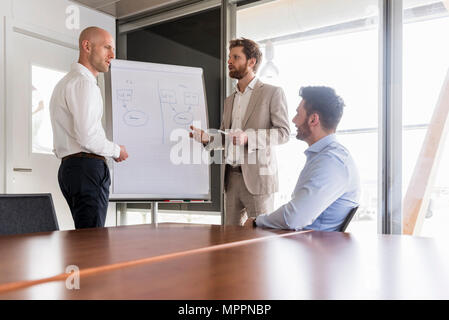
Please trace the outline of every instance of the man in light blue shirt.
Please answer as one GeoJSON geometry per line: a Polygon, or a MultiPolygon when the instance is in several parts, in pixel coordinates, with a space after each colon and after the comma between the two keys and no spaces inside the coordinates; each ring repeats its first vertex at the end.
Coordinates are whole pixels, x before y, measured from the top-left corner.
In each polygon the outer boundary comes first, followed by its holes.
{"type": "Polygon", "coordinates": [[[283,229],[310,229],[324,231],[338,231],[351,209],[357,206],[360,194],[360,182],[357,168],[348,150],[337,141],[335,133],[343,113],[344,102],[331,87],[305,87],[300,89],[301,103],[297,109],[297,113],[293,120],[297,128],[297,138],[307,143],[309,147],[305,152],[307,159],[304,167],[300,174],[290,201],[270,214],[261,214],[255,219],[248,219],[245,225],[283,229]]]}

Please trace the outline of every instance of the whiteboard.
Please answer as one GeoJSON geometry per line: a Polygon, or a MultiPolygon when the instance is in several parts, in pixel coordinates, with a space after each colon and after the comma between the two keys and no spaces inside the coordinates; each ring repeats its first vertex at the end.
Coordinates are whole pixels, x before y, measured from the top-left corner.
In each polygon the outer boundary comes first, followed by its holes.
{"type": "Polygon", "coordinates": [[[113,162],[111,175],[112,179],[110,199],[115,201],[189,199],[210,200],[210,166],[204,159],[204,148],[198,143],[188,137],[189,128],[192,124],[203,129],[207,129],[207,106],[202,68],[197,68],[122,60],[111,60],[110,77],[110,97],[112,112],[112,138],[115,143],[125,146],[129,155],[127,160],[119,163],[113,162]]]}

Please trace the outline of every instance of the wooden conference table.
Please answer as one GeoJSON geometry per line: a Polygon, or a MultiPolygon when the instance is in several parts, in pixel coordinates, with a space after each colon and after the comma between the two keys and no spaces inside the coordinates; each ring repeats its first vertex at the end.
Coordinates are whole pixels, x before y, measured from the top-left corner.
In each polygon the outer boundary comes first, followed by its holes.
{"type": "Polygon", "coordinates": [[[10,236],[0,236],[0,299],[226,299],[449,299],[449,256],[446,242],[439,242],[430,238],[378,235],[363,236],[334,232],[329,233],[312,231],[304,233],[235,227],[175,224],[158,224],[68,231],[10,236]],[[66,268],[70,265],[76,265],[80,271],[80,289],[69,290],[66,286],[66,268]]]}

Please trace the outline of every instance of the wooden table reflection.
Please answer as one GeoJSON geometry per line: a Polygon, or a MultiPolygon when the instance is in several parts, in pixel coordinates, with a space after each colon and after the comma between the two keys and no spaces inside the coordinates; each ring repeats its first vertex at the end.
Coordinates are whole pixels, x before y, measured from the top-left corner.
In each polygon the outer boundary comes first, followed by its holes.
{"type": "Polygon", "coordinates": [[[110,265],[142,260],[147,262],[94,273],[80,277],[80,290],[67,290],[65,281],[53,281],[7,292],[0,293],[0,299],[449,299],[449,261],[444,244],[433,239],[405,236],[355,236],[350,234],[334,232],[311,232],[299,234],[290,232],[247,228],[174,224],[161,224],[156,227],[150,225],[71,231],[63,231],[34,235],[0,237],[0,251],[2,255],[0,286],[6,283],[44,278],[63,273],[68,265],[76,265],[82,270],[101,268],[110,265]],[[207,248],[199,252],[194,250],[207,248]]]}

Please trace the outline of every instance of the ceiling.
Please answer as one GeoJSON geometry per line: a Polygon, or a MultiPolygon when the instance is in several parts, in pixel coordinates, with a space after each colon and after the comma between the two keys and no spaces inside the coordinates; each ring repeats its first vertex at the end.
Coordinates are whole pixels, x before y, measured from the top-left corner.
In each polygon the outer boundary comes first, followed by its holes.
{"type": "Polygon", "coordinates": [[[159,9],[166,6],[170,6],[177,3],[184,2],[186,0],[72,0],[87,7],[106,13],[115,17],[118,19],[125,18],[145,12],[151,10],[159,9]]]}

